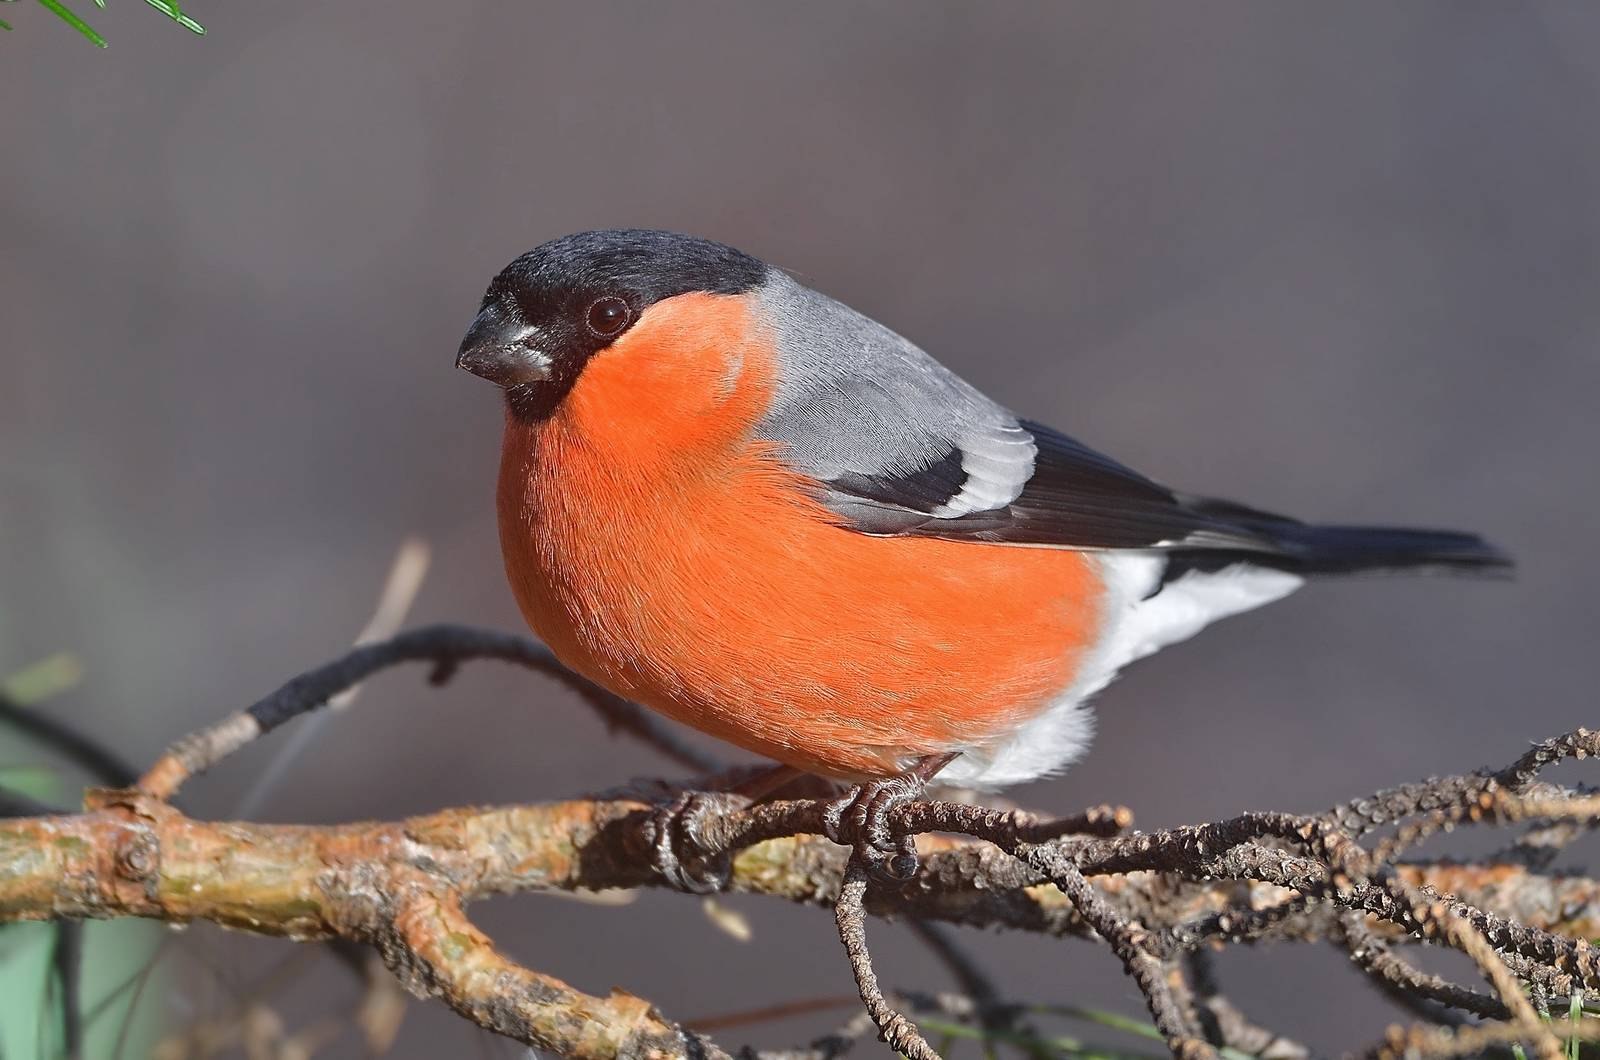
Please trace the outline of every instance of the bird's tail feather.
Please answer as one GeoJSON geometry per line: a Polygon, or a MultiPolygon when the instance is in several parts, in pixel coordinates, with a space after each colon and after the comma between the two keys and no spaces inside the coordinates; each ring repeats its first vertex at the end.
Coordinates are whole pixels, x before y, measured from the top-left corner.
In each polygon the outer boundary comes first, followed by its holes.
{"type": "Polygon", "coordinates": [[[1270,545],[1271,553],[1247,557],[1249,562],[1307,575],[1394,571],[1508,574],[1515,564],[1509,555],[1475,534],[1445,530],[1309,524],[1227,501],[1193,497],[1185,499],[1192,507],[1260,536],[1270,545]]]}
{"type": "Polygon", "coordinates": [[[1338,574],[1368,571],[1395,571],[1489,573],[1509,573],[1514,564],[1510,556],[1474,534],[1450,531],[1380,527],[1291,524],[1271,528],[1272,537],[1284,547],[1283,567],[1303,574],[1338,574]]]}

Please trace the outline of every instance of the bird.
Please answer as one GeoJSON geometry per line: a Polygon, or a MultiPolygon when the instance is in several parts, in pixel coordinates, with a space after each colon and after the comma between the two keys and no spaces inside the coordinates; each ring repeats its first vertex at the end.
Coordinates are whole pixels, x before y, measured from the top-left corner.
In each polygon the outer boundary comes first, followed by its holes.
{"type": "MultiPolygon", "coordinates": [[[[1090,702],[1125,666],[1218,620],[1282,598],[1312,578],[1370,571],[1504,572],[1512,560],[1476,535],[1449,531],[1312,524],[1245,505],[1169,488],[1063,433],[999,405],[900,334],[753,256],[710,239],[656,230],[610,228],[557,237],[516,258],[492,279],[457,354],[456,365],[503,388],[505,419],[496,495],[500,545],[509,584],[527,624],[567,667],[616,694],[778,763],[778,775],[812,774],[853,786],[830,821],[835,833],[894,876],[915,872],[914,848],[888,830],[888,812],[931,782],[989,791],[1059,773],[1083,754],[1094,732],[1090,702]]],[[[680,868],[664,841],[657,865],[682,886],[703,882],[680,868]]]]}

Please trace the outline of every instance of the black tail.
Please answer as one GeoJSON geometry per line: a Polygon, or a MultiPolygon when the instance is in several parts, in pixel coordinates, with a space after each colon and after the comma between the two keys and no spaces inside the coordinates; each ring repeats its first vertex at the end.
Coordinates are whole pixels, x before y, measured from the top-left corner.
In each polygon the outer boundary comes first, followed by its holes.
{"type": "Polygon", "coordinates": [[[1341,574],[1368,571],[1394,571],[1508,573],[1515,566],[1510,556],[1475,535],[1460,532],[1396,528],[1294,524],[1273,529],[1273,538],[1283,546],[1282,563],[1275,564],[1292,571],[1309,574],[1341,574]]]}
{"type": "MultiPolygon", "coordinates": [[[[1188,505],[1251,531],[1271,542],[1272,551],[1262,554],[1236,555],[1232,559],[1309,575],[1391,571],[1508,574],[1514,566],[1513,558],[1477,535],[1451,531],[1384,527],[1313,525],[1230,502],[1186,497],[1188,505]]],[[[1227,564],[1222,556],[1185,554],[1186,566],[1215,567],[1227,564]]]]}

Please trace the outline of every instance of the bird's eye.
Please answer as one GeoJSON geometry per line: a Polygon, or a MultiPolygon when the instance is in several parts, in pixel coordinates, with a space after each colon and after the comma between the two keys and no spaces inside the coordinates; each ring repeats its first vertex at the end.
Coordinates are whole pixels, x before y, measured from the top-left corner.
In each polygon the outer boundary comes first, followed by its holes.
{"type": "Polygon", "coordinates": [[[631,309],[625,300],[616,296],[605,296],[596,301],[588,308],[586,320],[588,327],[596,337],[609,338],[618,334],[630,323],[631,309]]]}

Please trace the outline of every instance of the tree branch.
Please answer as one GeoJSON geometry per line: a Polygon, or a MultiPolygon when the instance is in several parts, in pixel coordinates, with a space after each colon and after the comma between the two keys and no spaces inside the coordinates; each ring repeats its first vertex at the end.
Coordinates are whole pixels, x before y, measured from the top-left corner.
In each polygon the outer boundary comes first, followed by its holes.
{"type": "MultiPolygon", "coordinates": [[[[866,915],[1103,939],[1142,990],[1161,1036],[1175,1055],[1201,1057],[1248,1040],[1286,1056],[1301,1048],[1243,1021],[1210,982],[1191,984],[1197,950],[1230,943],[1322,939],[1344,947],[1365,973],[1408,1001],[1498,1021],[1479,1026],[1427,1026],[1389,1036],[1373,1052],[1402,1048],[1427,1055],[1469,1052],[1474,1042],[1524,1042],[1551,1058],[1561,1045],[1526,999],[1525,981],[1547,995],[1600,988],[1600,965],[1586,940],[1600,924],[1600,885],[1585,875],[1548,873],[1524,856],[1489,862],[1396,861],[1398,853],[1456,825],[1528,825],[1531,835],[1582,830],[1600,818],[1600,798],[1540,780],[1545,766],[1600,752],[1600,735],[1581,730],[1537,746],[1506,771],[1471,773],[1393,789],[1315,816],[1262,813],[1152,833],[1127,833],[1128,811],[1102,807],[1060,819],[943,801],[916,801],[893,810],[892,826],[917,838],[923,871],[903,886],[871,882],[845,849],[822,838],[826,797],[708,810],[695,856],[729,859],[728,889],[832,906],[872,1022],[896,1049],[921,1060],[937,1057],[899,1006],[916,1003],[916,993],[888,995],[878,987],[866,942],[866,915]],[[1487,994],[1416,970],[1398,948],[1419,943],[1448,945],[1471,956],[1494,991],[1487,994]],[[1369,851],[1359,839],[1386,826],[1396,831],[1369,851]]],[[[649,859],[656,811],[682,789],[654,782],[589,798],[538,805],[448,810],[407,820],[322,827],[195,821],[166,800],[185,777],[389,664],[420,659],[446,670],[466,658],[497,657],[559,674],[544,651],[520,639],[435,626],[367,646],[295,680],[248,711],[178,744],[131,790],[92,790],[81,814],[33,815],[0,821],[0,920],[143,917],[179,923],[197,920],[299,940],[340,939],[371,946],[409,991],[441,999],[479,1025],[551,1053],[580,1058],[728,1055],[628,993],[596,997],[503,957],[463,911],[471,902],[493,894],[663,886],[649,859]]],[[[1007,1008],[978,977],[964,1005],[988,1040],[1048,1044],[998,1017],[1007,1008]]],[[[788,1056],[834,1056],[855,1039],[849,1028],[788,1056]]]]}
{"type": "MultiPolygon", "coordinates": [[[[0,920],[137,916],[179,923],[200,920],[261,934],[307,939],[344,938],[375,945],[409,990],[441,998],[477,1020],[491,1000],[472,991],[507,969],[480,932],[466,930],[459,904],[494,894],[657,885],[641,856],[652,802],[626,796],[527,806],[451,810],[398,822],[319,827],[195,821],[163,801],[138,792],[92,792],[85,813],[0,820],[0,920]]],[[[868,891],[868,911],[1061,935],[1087,935],[1087,926],[1063,894],[995,847],[930,836],[923,841],[925,871],[918,881],[895,892],[868,891]]],[[[1590,961],[1572,961],[1584,932],[1600,919],[1600,890],[1589,880],[1542,876],[1512,865],[1493,872],[1443,862],[1407,866],[1406,877],[1426,893],[1457,892],[1491,931],[1490,936],[1532,959],[1579,971],[1586,986],[1600,989],[1590,961]],[[1523,914],[1525,922],[1514,926],[1496,909],[1523,914]]],[[[730,889],[819,905],[829,905],[842,884],[847,852],[814,834],[761,840],[734,857],[730,889]]],[[[1191,828],[1139,836],[1063,842],[1041,848],[1060,851],[1070,842],[1087,871],[1127,871],[1101,881],[1096,889],[1123,908],[1155,908],[1166,885],[1147,868],[1128,866],[1131,844],[1153,865],[1173,847],[1192,848],[1191,828]]],[[[651,1040],[678,1032],[639,1003],[587,997],[552,979],[527,973],[533,978],[507,998],[538,996],[553,1017],[614,1020],[651,1040]]],[[[1280,881],[1316,879],[1327,874],[1290,855],[1262,848],[1228,852],[1198,865],[1272,878],[1246,891],[1246,902],[1281,901],[1280,881]]],[[[560,1022],[513,1022],[507,1009],[485,1024],[537,1047],[573,1056],[610,1056],[615,1036],[596,1044],[575,1033],[553,1034],[560,1022]]],[[[1238,906],[1241,895],[1233,882],[1215,882],[1191,890],[1167,910],[1166,918],[1190,924],[1238,906]]],[[[1375,905],[1388,938],[1424,933],[1416,918],[1358,887],[1339,903],[1348,909],[1375,905]]],[[[920,803],[900,811],[915,828],[944,822],[946,804],[920,803]]],[[[1185,939],[1186,947],[1230,931],[1223,919],[1185,939]]]]}

